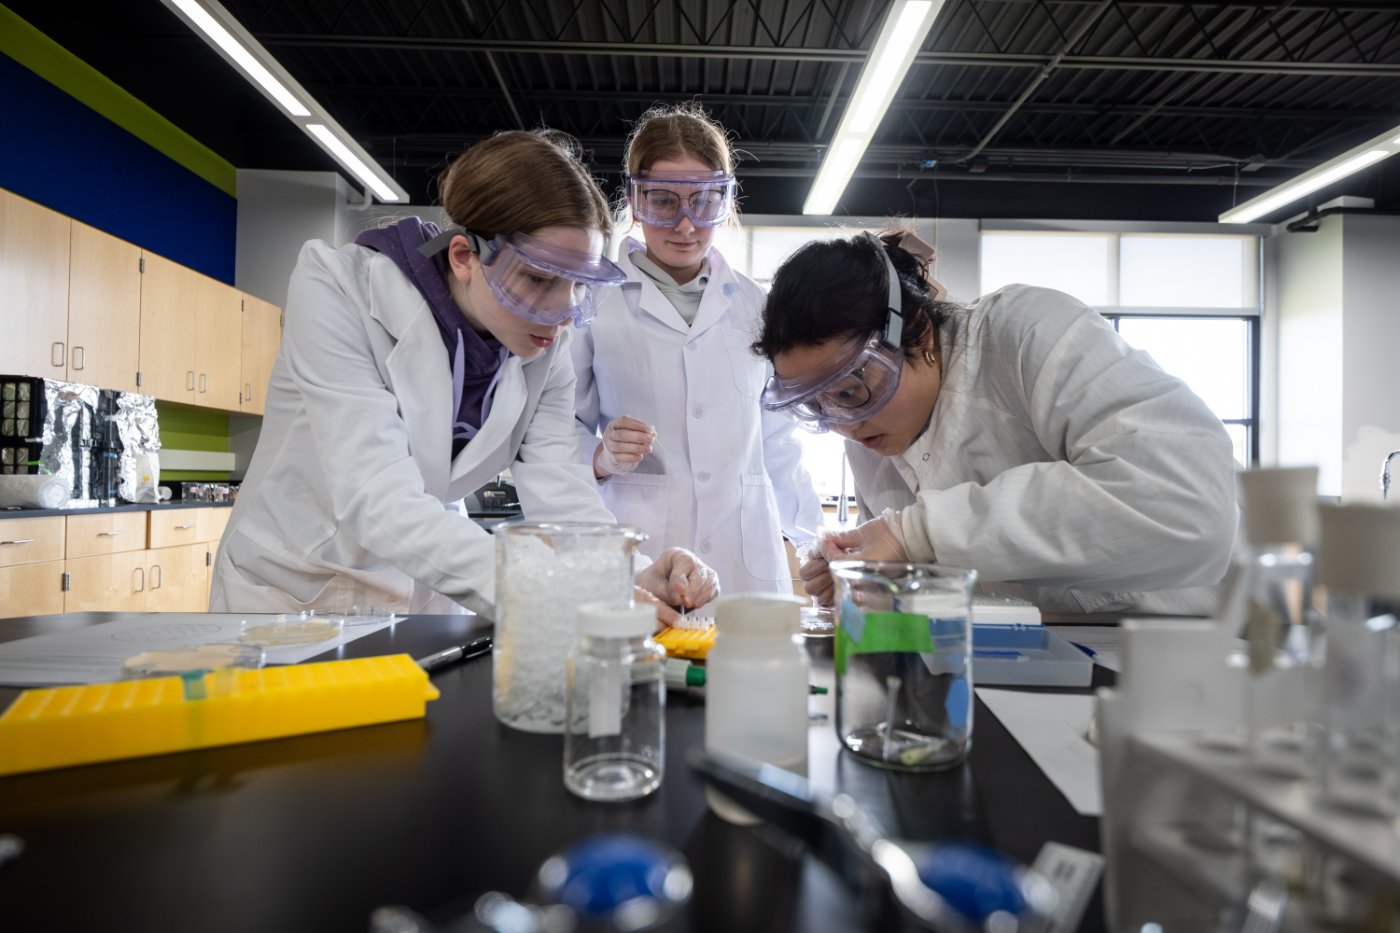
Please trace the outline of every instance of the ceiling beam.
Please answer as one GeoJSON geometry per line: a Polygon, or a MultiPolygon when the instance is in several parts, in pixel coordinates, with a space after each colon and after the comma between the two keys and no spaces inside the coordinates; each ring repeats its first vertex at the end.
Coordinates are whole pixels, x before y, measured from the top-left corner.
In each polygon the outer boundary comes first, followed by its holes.
{"type": "MultiPolygon", "coordinates": [[[[491,52],[505,54],[576,55],[581,56],[697,58],[789,62],[840,62],[863,63],[868,53],[861,49],[701,45],[668,43],[555,41],[386,36],[352,36],[321,34],[265,34],[257,37],[265,46],[334,49],[356,49],[408,51],[491,52]]],[[[1234,74],[1303,75],[1400,78],[1400,63],[1247,61],[1214,59],[1068,55],[1056,60],[1056,56],[1019,53],[922,51],[914,58],[917,66],[985,66],[1038,69],[1053,63],[1056,68],[1119,71],[1203,71],[1234,74]]]]}

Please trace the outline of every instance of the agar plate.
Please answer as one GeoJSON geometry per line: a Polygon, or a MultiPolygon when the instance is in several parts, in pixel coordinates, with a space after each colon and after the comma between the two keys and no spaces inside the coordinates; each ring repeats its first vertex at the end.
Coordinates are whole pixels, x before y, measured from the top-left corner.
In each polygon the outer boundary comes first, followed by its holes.
{"type": "Polygon", "coordinates": [[[314,643],[334,638],[342,633],[344,626],[344,617],[337,615],[320,616],[312,612],[278,615],[271,622],[259,619],[245,620],[239,638],[244,644],[260,646],[264,648],[314,643]]]}

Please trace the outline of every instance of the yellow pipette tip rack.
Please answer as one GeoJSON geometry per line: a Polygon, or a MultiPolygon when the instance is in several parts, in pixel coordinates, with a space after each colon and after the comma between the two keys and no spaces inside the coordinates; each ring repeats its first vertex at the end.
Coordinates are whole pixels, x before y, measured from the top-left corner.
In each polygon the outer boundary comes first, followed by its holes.
{"type": "Polygon", "coordinates": [[[177,676],[25,691],[0,717],[0,775],[242,743],[424,717],[426,702],[440,696],[422,668],[407,654],[245,670],[229,669],[208,672],[191,684],[177,676]]]}
{"type": "Polygon", "coordinates": [[[665,648],[668,656],[696,660],[704,659],[715,642],[716,629],[713,624],[693,628],[679,627],[670,627],[653,636],[654,641],[665,648]]]}

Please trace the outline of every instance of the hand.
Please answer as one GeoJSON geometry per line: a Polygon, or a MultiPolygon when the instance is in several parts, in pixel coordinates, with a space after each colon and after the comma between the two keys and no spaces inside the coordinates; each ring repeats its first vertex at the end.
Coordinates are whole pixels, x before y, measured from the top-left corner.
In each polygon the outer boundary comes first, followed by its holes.
{"type": "Polygon", "coordinates": [[[623,416],[609,422],[604,430],[601,442],[595,450],[593,461],[595,475],[600,479],[612,474],[625,473],[634,470],[646,454],[651,452],[656,433],[652,426],[629,416],[623,416]]]}
{"type": "Polygon", "coordinates": [[[900,513],[887,508],[881,515],[848,531],[832,533],[825,538],[823,550],[827,560],[908,561],[902,527],[900,513]]]}
{"type": "Polygon", "coordinates": [[[807,559],[799,566],[799,576],[803,582],[804,591],[813,597],[818,607],[830,607],[834,605],[834,581],[830,573],[828,560],[821,552],[820,545],[825,537],[819,534],[816,544],[809,553],[807,559]]]}
{"type": "Polygon", "coordinates": [[[657,624],[656,631],[660,632],[663,628],[673,625],[680,621],[681,615],[679,611],[645,589],[639,585],[634,585],[634,603],[638,605],[650,605],[654,607],[657,624]]]}
{"type": "Polygon", "coordinates": [[[704,605],[718,597],[720,590],[717,574],[689,551],[679,548],[665,549],[655,562],[637,574],[634,583],[671,607],[687,609],[704,605]]]}

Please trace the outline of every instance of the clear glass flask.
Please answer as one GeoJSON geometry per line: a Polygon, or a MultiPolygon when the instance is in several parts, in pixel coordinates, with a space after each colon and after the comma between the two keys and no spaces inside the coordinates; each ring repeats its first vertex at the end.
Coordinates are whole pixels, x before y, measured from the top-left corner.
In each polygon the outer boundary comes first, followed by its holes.
{"type": "Polygon", "coordinates": [[[896,770],[927,771],[950,768],[963,761],[971,746],[973,719],[971,648],[971,596],[977,572],[933,565],[886,562],[836,561],[830,565],[836,585],[838,618],[835,649],[836,695],[836,729],[846,748],[865,762],[896,770]]]}
{"type": "Polygon", "coordinates": [[[650,638],[656,625],[654,608],[648,605],[618,607],[595,604],[578,607],[578,640],[568,659],[566,682],[566,713],[568,728],[565,733],[563,771],[564,786],[577,795],[589,800],[620,801],[635,799],[653,792],[662,782],[664,757],[665,651],[650,638]]]}
{"type": "Polygon", "coordinates": [[[563,733],[565,726],[565,671],[568,654],[577,639],[575,607],[589,602],[618,606],[631,604],[634,552],[646,536],[635,527],[605,523],[507,523],[497,527],[496,620],[493,660],[493,708],[497,719],[507,726],[532,732],[563,733]]]}

